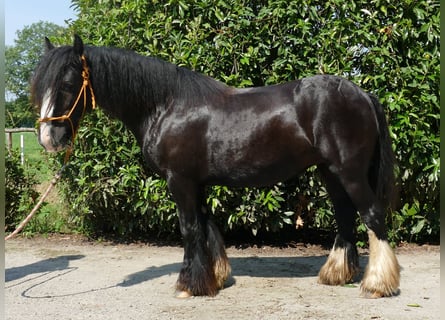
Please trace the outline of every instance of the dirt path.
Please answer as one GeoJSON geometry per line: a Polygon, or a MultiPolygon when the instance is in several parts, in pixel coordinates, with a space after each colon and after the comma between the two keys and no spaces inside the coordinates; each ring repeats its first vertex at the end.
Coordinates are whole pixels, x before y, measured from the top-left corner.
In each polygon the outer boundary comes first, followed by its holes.
{"type": "MultiPolygon", "coordinates": [[[[317,274],[328,252],[317,246],[299,246],[282,249],[272,247],[240,249],[229,247],[228,252],[233,271],[226,288],[215,297],[195,297],[183,300],[174,297],[174,288],[183,254],[182,248],[167,246],[94,244],[77,239],[60,238],[54,239],[11,240],[6,243],[5,260],[6,264],[5,291],[6,319],[36,319],[40,320],[67,319],[121,320],[170,319],[374,319],[440,319],[440,258],[439,247],[431,246],[398,248],[397,252],[402,268],[401,295],[391,298],[372,300],[360,298],[358,283],[351,287],[332,287],[317,284],[317,274]]],[[[363,251],[359,262],[364,266],[369,258],[363,251]]]]}

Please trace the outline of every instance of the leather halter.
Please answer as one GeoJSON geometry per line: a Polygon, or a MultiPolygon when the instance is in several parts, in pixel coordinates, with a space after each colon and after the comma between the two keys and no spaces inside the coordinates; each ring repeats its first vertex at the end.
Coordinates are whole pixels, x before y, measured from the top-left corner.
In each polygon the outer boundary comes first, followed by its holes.
{"type": "MultiPolygon", "coordinates": [[[[87,89],[88,87],[91,95],[92,109],[96,109],[96,104],[95,97],[91,83],[89,75],[89,70],[86,59],[84,55],[82,55],[81,58],[83,70],[82,71],[83,84],[78,95],[69,112],[61,116],[53,117],[49,117],[39,118],[38,121],[40,123],[44,122],[57,121],[68,121],[70,124],[72,132],[72,145],[74,142],[75,136],[79,127],[80,121],[83,117],[85,113],[87,104],[87,89]],[[75,109],[82,95],[83,93],[83,108],[81,116],[77,128],[75,128],[71,119],[71,116],[75,109]]],[[[65,158],[65,162],[67,162],[70,152],[68,150],[65,158]]]]}

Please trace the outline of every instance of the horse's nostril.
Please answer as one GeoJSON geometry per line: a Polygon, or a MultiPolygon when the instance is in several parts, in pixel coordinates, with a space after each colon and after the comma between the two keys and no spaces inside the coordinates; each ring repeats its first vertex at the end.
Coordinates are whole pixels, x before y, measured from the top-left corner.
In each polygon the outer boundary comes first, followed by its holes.
{"type": "Polygon", "coordinates": [[[62,150],[66,148],[70,140],[68,136],[68,130],[64,127],[53,126],[49,123],[41,123],[39,130],[38,139],[39,143],[44,147],[47,152],[57,152],[62,150]]]}

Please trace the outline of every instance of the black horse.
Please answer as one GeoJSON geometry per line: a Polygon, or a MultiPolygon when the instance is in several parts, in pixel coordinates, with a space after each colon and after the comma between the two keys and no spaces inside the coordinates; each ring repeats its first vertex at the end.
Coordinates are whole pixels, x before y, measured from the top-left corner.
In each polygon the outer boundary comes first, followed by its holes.
{"type": "Polygon", "coordinates": [[[360,287],[365,295],[374,297],[389,296],[398,292],[400,275],[399,264],[387,240],[385,225],[385,213],[394,184],[394,164],[389,133],[382,107],[377,98],[365,92],[348,80],[335,76],[319,75],[278,85],[244,89],[233,88],[211,78],[154,58],[140,56],[133,52],[115,48],[85,46],[79,36],[75,36],[74,45],[55,48],[46,38],[46,51],[39,64],[32,80],[32,101],[41,111],[39,141],[47,151],[59,151],[71,144],[83,113],[95,107],[95,102],[111,116],[122,120],[135,136],[151,169],[165,179],[178,207],[180,227],[184,243],[184,258],[177,285],[179,296],[200,295],[215,296],[231,272],[222,237],[207,213],[204,190],[206,185],[252,186],[264,186],[290,179],[310,166],[317,165],[333,202],[338,231],[333,248],[319,275],[319,283],[339,285],[351,282],[359,270],[357,250],[355,246],[354,221],[358,210],[368,229],[370,252],[369,262],[360,287]]]}

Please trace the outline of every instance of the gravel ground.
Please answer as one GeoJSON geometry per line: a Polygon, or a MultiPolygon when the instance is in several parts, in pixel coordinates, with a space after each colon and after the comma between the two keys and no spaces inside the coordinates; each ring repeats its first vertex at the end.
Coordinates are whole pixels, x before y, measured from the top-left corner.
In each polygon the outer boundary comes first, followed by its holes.
{"type": "MultiPolygon", "coordinates": [[[[187,299],[176,299],[174,288],[182,260],[183,252],[181,247],[144,244],[116,245],[105,243],[94,243],[71,236],[47,238],[15,239],[7,241],[5,247],[5,293],[6,319],[34,320],[55,319],[134,320],[154,319],[324,319],[440,319],[440,247],[406,245],[395,250],[402,268],[400,295],[382,299],[364,299],[359,296],[359,283],[343,287],[334,287],[317,284],[317,274],[329,252],[319,246],[301,244],[285,248],[270,247],[228,248],[227,252],[232,266],[232,277],[226,282],[226,288],[215,297],[194,297],[187,299]]],[[[361,250],[360,263],[363,268],[368,259],[367,251],[361,250]]]]}

